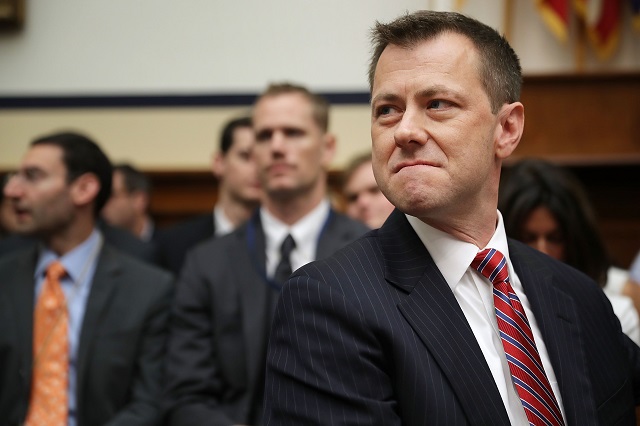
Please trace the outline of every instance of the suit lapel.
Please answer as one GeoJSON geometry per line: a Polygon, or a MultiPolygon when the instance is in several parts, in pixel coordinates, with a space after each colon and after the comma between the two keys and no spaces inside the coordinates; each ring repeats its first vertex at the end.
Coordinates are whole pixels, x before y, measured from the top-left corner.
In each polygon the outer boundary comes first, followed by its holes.
{"type": "Polygon", "coordinates": [[[96,267],[91,288],[86,305],[80,336],[78,354],[77,387],[78,407],[82,406],[81,400],[83,396],[84,380],[85,379],[92,347],[95,340],[95,334],[114,294],[118,272],[120,267],[118,261],[114,257],[114,253],[111,248],[105,245],[101,250],[96,267]]]}
{"type": "Polygon", "coordinates": [[[248,389],[256,389],[255,382],[262,374],[263,360],[265,359],[266,335],[270,325],[271,313],[277,294],[266,281],[266,272],[265,237],[258,214],[255,214],[243,232],[238,233],[237,245],[239,249],[234,255],[234,259],[245,259],[240,261],[236,260],[238,266],[235,272],[239,286],[239,296],[241,300],[242,317],[246,362],[248,377],[248,389]],[[253,268],[245,267],[249,265],[253,264],[253,268]],[[246,257],[246,253],[250,253],[250,257],[246,257]]]}
{"type": "Polygon", "coordinates": [[[454,295],[426,249],[402,213],[396,210],[391,216],[379,232],[385,264],[385,278],[394,285],[409,293],[406,299],[399,303],[398,308],[429,351],[446,377],[457,396],[469,422],[475,424],[509,425],[508,417],[498,390],[481,350],[454,295]],[[480,394],[483,400],[479,404],[480,394]]]}
{"type": "Polygon", "coordinates": [[[337,216],[333,210],[329,210],[329,215],[323,228],[318,241],[316,249],[316,259],[322,259],[330,256],[345,245],[348,241],[344,236],[340,229],[340,225],[337,216]]]}
{"type": "Polygon", "coordinates": [[[28,391],[30,385],[32,372],[33,354],[33,322],[35,298],[35,287],[34,272],[36,267],[37,253],[37,248],[28,251],[28,255],[21,258],[15,266],[14,273],[14,277],[7,282],[10,286],[9,301],[16,316],[16,321],[15,325],[19,342],[21,366],[23,384],[28,391]]]}
{"type": "Polygon", "coordinates": [[[597,417],[594,404],[584,404],[584,399],[594,400],[588,373],[576,308],[573,299],[553,284],[553,275],[550,269],[536,257],[527,254],[528,248],[510,239],[509,244],[510,258],[523,286],[546,346],[558,383],[568,424],[590,425],[597,417]],[[585,410],[585,406],[589,406],[589,410],[585,410]]]}

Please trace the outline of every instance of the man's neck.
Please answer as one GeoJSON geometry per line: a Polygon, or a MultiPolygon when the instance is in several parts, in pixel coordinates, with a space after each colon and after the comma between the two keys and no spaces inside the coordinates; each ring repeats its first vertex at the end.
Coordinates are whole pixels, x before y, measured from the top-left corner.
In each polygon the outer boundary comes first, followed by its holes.
{"type": "Polygon", "coordinates": [[[215,207],[221,207],[227,220],[232,223],[234,228],[248,220],[259,204],[258,202],[248,202],[240,200],[237,200],[227,195],[227,196],[221,194],[215,207]]]}
{"type": "Polygon", "coordinates": [[[131,230],[134,235],[139,238],[142,238],[144,230],[148,220],[150,220],[146,215],[144,216],[140,216],[136,218],[133,228],[131,230]]]}
{"type": "Polygon", "coordinates": [[[264,203],[264,208],[277,219],[288,225],[293,225],[308,214],[321,203],[324,198],[325,197],[316,195],[312,197],[297,197],[289,199],[279,199],[267,198],[264,203]]]}
{"type": "Polygon", "coordinates": [[[490,211],[482,213],[476,210],[472,217],[461,217],[453,215],[448,215],[446,220],[439,220],[433,217],[419,217],[420,220],[430,226],[448,234],[461,241],[475,244],[478,248],[482,248],[486,246],[495,232],[497,221],[497,210],[495,207],[490,211]],[[459,220],[452,220],[451,217],[459,217],[459,220]]]}
{"type": "Polygon", "coordinates": [[[65,229],[61,230],[50,236],[43,238],[43,243],[58,255],[62,256],[69,252],[86,240],[90,235],[94,228],[95,224],[95,220],[88,220],[82,221],[78,220],[65,229]]]}

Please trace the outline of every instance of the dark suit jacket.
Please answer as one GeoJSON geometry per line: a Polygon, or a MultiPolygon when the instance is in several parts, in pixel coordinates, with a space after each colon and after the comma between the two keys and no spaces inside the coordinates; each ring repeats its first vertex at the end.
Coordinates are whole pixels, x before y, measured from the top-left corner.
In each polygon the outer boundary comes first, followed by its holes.
{"type": "MultiPolygon", "coordinates": [[[[187,256],[177,290],[169,344],[167,369],[169,425],[222,425],[259,423],[261,413],[264,365],[268,330],[278,292],[268,285],[264,278],[265,244],[258,213],[249,222],[229,235],[207,241],[195,249],[187,256]]],[[[326,257],[366,232],[366,226],[333,212],[318,243],[317,258],[326,257]]]]}
{"type": "MultiPolygon", "coordinates": [[[[509,425],[507,414],[485,359],[468,323],[451,290],[426,249],[402,213],[395,211],[380,230],[371,232],[326,260],[312,263],[298,270],[284,286],[273,323],[267,361],[264,423],[271,425],[447,425],[509,425]]],[[[608,301],[596,284],[579,272],[515,241],[509,241],[510,258],[524,288],[539,326],[557,378],[568,425],[635,425],[634,408],[640,394],[640,349],[624,335],[608,301]]]]}
{"type": "Polygon", "coordinates": [[[215,228],[212,214],[208,213],[178,224],[170,228],[160,229],[156,230],[155,242],[158,248],[160,265],[173,272],[175,276],[179,276],[187,252],[198,244],[214,236],[215,228]]]}
{"type": "MultiPolygon", "coordinates": [[[[85,312],[79,343],[77,373],[77,417],[79,426],[114,425],[159,425],[161,413],[159,402],[162,389],[162,371],[165,349],[170,300],[173,284],[168,273],[122,254],[105,244],[100,254],[85,312]]],[[[0,356],[0,425],[16,425],[24,421],[27,412],[30,390],[32,367],[32,336],[35,286],[33,276],[37,259],[37,249],[33,246],[25,251],[0,259],[0,356]]]]}

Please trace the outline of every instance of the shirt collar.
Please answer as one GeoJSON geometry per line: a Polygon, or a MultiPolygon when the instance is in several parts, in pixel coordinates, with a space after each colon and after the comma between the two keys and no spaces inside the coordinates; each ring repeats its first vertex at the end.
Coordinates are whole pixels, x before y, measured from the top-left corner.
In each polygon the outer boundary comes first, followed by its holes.
{"type": "Polygon", "coordinates": [[[61,257],[47,247],[42,247],[35,271],[34,278],[37,279],[45,274],[48,267],[53,261],[58,260],[62,263],[66,272],[70,279],[74,282],[79,279],[85,268],[88,263],[94,260],[103,239],[100,231],[95,227],[89,237],[73,249],[61,257]]]}
{"type": "Polygon", "coordinates": [[[499,211],[497,211],[498,220],[494,233],[486,247],[479,248],[473,244],[459,240],[447,233],[439,230],[430,226],[413,216],[406,215],[409,222],[429,252],[439,270],[453,291],[460,281],[478,252],[485,248],[493,248],[499,251],[509,260],[508,244],[502,217],[499,211]]]}
{"type": "Polygon", "coordinates": [[[224,212],[224,208],[220,205],[216,205],[214,209],[213,216],[215,235],[219,236],[227,234],[234,230],[234,226],[232,222],[228,218],[224,212]]]}
{"type": "Polygon", "coordinates": [[[140,239],[145,242],[149,242],[152,240],[155,227],[154,224],[153,220],[148,217],[144,221],[142,230],[140,234],[140,239]]]}
{"type": "Polygon", "coordinates": [[[310,242],[314,247],[330,211],[330,204],[327,199],[323,199],[314,209],[294,224],[290,226],[281,221],[274,216],[265,208],[260,208],[260,216],[266,240],[268,246],[275,245],[279,246],[289,233],[291,234],[295,241],[298,248],[305,242],[310,242]]]}

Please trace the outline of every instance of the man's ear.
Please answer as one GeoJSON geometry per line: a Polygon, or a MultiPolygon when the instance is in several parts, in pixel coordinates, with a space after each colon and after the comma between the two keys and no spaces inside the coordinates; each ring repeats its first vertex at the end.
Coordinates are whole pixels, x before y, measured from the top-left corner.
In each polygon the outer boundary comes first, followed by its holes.
{"type": "Polygon", "coordinates": [[[78,206],[84,206],[94,202],[100,190],[101,186],[99,179],[94,173],[84,173],[73,181],[71,185],[71,191],[70,191],[73,202],[78,206]]]}
{"type": "Polygon", "coordinates": [[[219,179],[224,175],[224,171],[225,167],[223,154],[221,152],[217,152],[212,156],[211,165],[211,170],[214,176],[219,179]]]}
{"type": "Polygon", "coordinates": [[[149,196],[145,192],[141,191],[136,191],[132,193],[134,206],[136,210],[141,213],[147,213],[149,207],[150,201],[149,196]]]}
{"type": "Polygon", "coordinates": [[[335,155],[336,149],[336,139],[334,135],[330,133],[325,133],[323,136],[323,143],[322,164],[325,170],[329,170],[328,169],[335,155]]]}
{"type": "Polygon", "coordinates": [[[523,133],[524,125],[524,106],[519,102],[515,102],[503,106],[498,114],[499,123],[496,129],[495,140],[495,144],[496,156],[500,159],[505,159],[511,155],[518,145],[523,133]]]}

